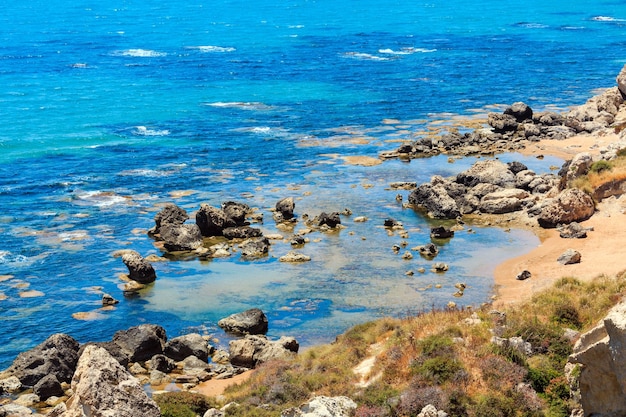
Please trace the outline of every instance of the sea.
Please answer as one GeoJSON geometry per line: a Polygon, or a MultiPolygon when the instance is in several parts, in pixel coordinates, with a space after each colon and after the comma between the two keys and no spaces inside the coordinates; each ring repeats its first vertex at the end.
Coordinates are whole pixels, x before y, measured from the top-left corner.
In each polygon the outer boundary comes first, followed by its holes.
{"type": "MultiPolygon", "coordinates": [[[[442,246],[435,261],[422,258],[410,248],[430,242],[429,227],[440,224],[403,205],[410,191],[391,188],[393,182],[426,182],[434,175],[452,176],[472,165],[478,158],[435,157],[408,161],[390,160],[371,166],[352,163],[357,156],[370,160],[433,129],[463,119],[477,119],[520,100],[537,110],[561,110],[583,103],[600,89],[610,87],[626,61],[626,3],[614,0],[530,0],[525,2],[437,0],[422,1],[322,0],[182,0],[173,2],[138,0],[33,0],[0,2],[0,147],[0,370],[8,366],[19,353],[57,333],[67,333],[81,342],[109,340],[116,331],[147,322],[162,325],[170,338],[191,332],[211,336],[218,347],[226,348],[231,337],[217,327],[220,318],[253,307],[262,308],[269,320],[268,337],[293,336],[305,347],[330,342],[351,326],[385,316],[404,317],[447,306],[476,307],[491,300],[494,290],[493,270],[498,263],[536,248],[540,241],[529,231],[467,224],[442,246]],[[176,203],[191,215],[204,203],[219,207],[225,201],[241,201],[265,216],[262,223],[252,225],[285,238],[274,240],[267,258],[243,261],[236,248],[230,257],[204,261],[194,257],[153,262],[158,280],[136,296],[124,296],[121,276],[128,271],[115,251],[130,249],[144,256],[164,254],[147,234],[164,203],[176,203]],[[291,250],[290,235],[305,228],[304,217],[348,209],[339,232],[311,232],[301,252],[311,257],[310,263],[288,264],[277,259],[291,250]],[[294,197],[297,222],[292,231],[279,228],[272,218],[272,208],[283,197],[294,197]],[[409,236],[384,228],[385,218],[401,222],[409,236]],[[101,300],[106,292],[121,302],[112,308],[103,310],[101,300]],[[447,273],[431,272],[433,261],[449,264],[447,273]],[[461,298],[454,284],[467,285],[461,298]]],[[[520,160],[538,173],[551,172],[564,161],[548,156],[542,159],[507,154],[494,156],[506,162],[520,160]]]]}

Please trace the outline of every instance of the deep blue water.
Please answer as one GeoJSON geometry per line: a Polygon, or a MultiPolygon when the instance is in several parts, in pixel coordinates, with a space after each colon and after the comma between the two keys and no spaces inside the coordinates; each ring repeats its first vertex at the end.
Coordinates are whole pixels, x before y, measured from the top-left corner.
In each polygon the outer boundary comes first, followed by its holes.
{"type": "MultiPolygon", "coordinates": [[[[375,156],[423,130],[427,121],[486,113],[486,106],[524,101],[537,110],[581,104],[598,88],[610,87],[625,61],[626,4],[615,1],[531,1],[512,6],[500,1],[315,1],[295,0],[280,2],[204,1],[154,2],[139,0],[96,2],[81,0],[39,1],[6,4],[0,17],[0,291],[0,368],[9,364],[16,354],[56,332],[67,332],[81,341],[109,339],[116,330],[147,322],[162,324],[170,337],[193,330],[213,334],[225,343],[228,339],[215,328],[218,318],[245,308],[261,306],[270,318],[270,336],[295,335],[304,345],[329,341],[353,324],[384,315],[411,314],[454,301],[462,305],[486,302],[493,291],[492,269],[499,261],[526,251],[538,242],[525,231],[475,228],[475,233],[460,232],[442,251],[438,260],[451,264],[449,273],[406,276],[405,271],[430,264],[420,258],[405,262],[390,250],[403,239],[387,235],[381,224],[389,216],[402,221],[409,231],[408,248],[428,241],[428,221],[394,201],[397,191],[387,189],[391,181],[427,181],[432,174],[451,175],[471,165],[472,159],[449,164],[445,157],[407,162],[389,161],[374,167],[346,166],[342,156],[375,156]],[[268,259],[243,263],[235,253],[230,259],[156,263],[157,283],[139,298],[123,298],[118,277],[126,268],[112,253],[119,249],[135,249],[144,255],[161,254],[145,234],[161,204],[172,201],[192,212],[203,202],[218,206],[225,200],[243,201],[265,213],[264,231],[277,233],[269,208],[284,196],[296,197],[296,215],[352,209],[354,216],[343,220],[347,228],[336,234],[314,234],[303,250],[314,259],[306,265],[284,265],[276,259],[290,249],[288,244],[276,242],[268,259]],[[98,311],[102,291],[122,300],[114,311],[98,311]],[[469,284],[463,299],[453,299],[455,281],[469,284]],[[94,312],[94,321],[76,320],[73,313],[94,312]],[[366,215],[371,221],[356,224],[353,217],[366,215]]],[[[548,157],[543,161],[523,160],[540,172],[562,162],[548,157]]],[[[520,155],[505,155],[502,159],[521,159],[520,155]]]]}

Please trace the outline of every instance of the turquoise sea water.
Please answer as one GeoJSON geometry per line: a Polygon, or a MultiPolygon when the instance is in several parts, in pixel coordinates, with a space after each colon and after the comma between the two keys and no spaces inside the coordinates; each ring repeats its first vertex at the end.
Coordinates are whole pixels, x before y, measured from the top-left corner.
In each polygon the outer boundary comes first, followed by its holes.
{"type": "MultiPolygon", "coordinates": [[[[0,358],[0,369],[10,363],[17,353],[38,343],[54,332],[67,332],[81,341],[109,339],[116,330],[147,322],[162,324],[171,337],[190,331],[207,332],[227,341],[214,325],[222,316],[251,307],[261,307],[270,318],[270,336],[295,335],[304,345],[329,341],[351,325],[388,314],[400,317],[454,301],[463,306],[487,301],[492,291],[494,266],[503,259],[522,253],[538,243],[528,232],[475,227],[475,233],[461,232],[445,246],[437,260],[451,264],[449,273],[405,275],[406,270],[430,266],[423,259],[403,260],[390,249],[403,240],[396,234],[390,237],[382,227],[385,217],[402,221],[409,232],[408,248],[428,242],[429,222],[411,210],[403,209],[388,186],[393,181],[427,181],[432,174],[451,175],[473,164],[472,158],[451,164],[443,157],[362,167],[344,164],[343,156],[375,156],[422,130],[427,120],[485,113],[487,105],[524,101],[537,110],[581,104],[598,88],[609,87],[625,62],[626,3],[614,1],[534,1],[510,5],[500,1],[276,1],[156,2],[133,0],[100,2],[56,0],[6,4],[0,17],[0,358]],[[277,233],[269,208],[286,195],[296,197],[296,215],[351,209],[354,216],[343,218],[346,229],[334,234],[314,234],[302,251],[314,259],[306,265],[284,265],[276,260],[291,248],[277,241],[267,259],[244,263],[238,256],[207,262],[195,260],[155,263],[158,281],[139,298],[123,298],[118,275],[127,271],[114,250],[133,249],[144,255],[161,254],[145,234],[161,204],[172,201],[192,212],[203,202],[218,206],[225,200],[243,201],[265,213],[264,232],[277,233]],[[122,300],[113,311],[98,311],[102,291],[122,300]],[[453,298],[454,283],[462,281],[469,284],[463,299],[453,298]],[[76,320],[72,314],[88,312],[92,320],[76,320]],[[371,220],[356,224],[352,218],[363,215],[371,220]]],[[[503,155],[504,160],[521,159],[540,173],[562,162],[554,159],[526,160],[517,155],[503,155]]]]}

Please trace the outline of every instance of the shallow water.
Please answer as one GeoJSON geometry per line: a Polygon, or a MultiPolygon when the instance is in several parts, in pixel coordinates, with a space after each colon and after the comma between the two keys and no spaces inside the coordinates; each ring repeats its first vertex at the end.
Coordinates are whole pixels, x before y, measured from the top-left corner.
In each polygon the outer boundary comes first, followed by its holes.
{"type": "MultiPolygon", "coordinates": [[[[214,334],[225,343],[227,339],[214,325],[219,318],[247,307],[262,307],[270,318],[270,336],[295,335],[304,345],[329,341],[351,325],[385,315],[401,316],[448,304],[477,305],[491,296],[495,264],[535,246],[538,240],[527,232],[474,227],[475,234],[463,231],[443,247],[437,260],[451,264],[448,273],[404,274],[430,264],[418,256],[407,262],[390,249],[403,240],[397,235],[389,236],[382,226],[385,217],[402,221],[409,232],[407,248],[428,242],[429,221],[398,203],[388,185],[395,181],[427,181],[433,174],[452,175],[474,163],[473,158],[449,163],[445,156],[403,163],[389,160],[373,168],[345,165],[343,156],[375,156],[426,129],[427,121],[484,114],[493,105],[523,100],[537,110],[583,103],[595,88],[609,87],[626,60],[621,43],[625,26],[626,5],[615,2],[529,2],[516,6],[490,0],[480,3],[447,2],[294,1],[287,3],[226,1],[209,4],[191,1],[155,5],[144,0],[97,3],[57,0],[12,4],[0,18],[0,225],[0,368],[8,365],[18,352],[35,345],[54,332],[67,332],[81,341],[109,339],[116,330],[146,322],[163,324],[170,337],[192,330],[214,334]],[[134,248],[143,255],[160,254],[145,233],[163,202],[174,202],[192,212],[204,202],[217,206],[227,199],[245,202],[265,213],[264,231],[276,232],[269,208],[286,195],[296,197],[296,215],[351,209],[354,215],[342,219],[347,228],[337,233],[313,235],[303,251],[313,258],[305,265],[284,265],[276,259],[291,249],[287,243],[274,242],[268,259],[243,263],[238,256],[205,262],[195,260],[155,263],[159,280],[139,298],[123,298],[118,275],[126,270],[113,251],[134,248]],[[123,301],[112,311],[99,311],[103,291],[123,301]],[[462,299],[451,297],[459,280],[469,285],[462,299]],[[91,321],[74,319],[72,314],[96,311],[91,321]],[[366,224],[352,221],[363,214],[370,219],[366,224]]],[[[558,159],[522,159],[540,173],[562,164],[558,159]]],[[[502,160],[520,159],[520,155],[503,155],[502,160]]]]}

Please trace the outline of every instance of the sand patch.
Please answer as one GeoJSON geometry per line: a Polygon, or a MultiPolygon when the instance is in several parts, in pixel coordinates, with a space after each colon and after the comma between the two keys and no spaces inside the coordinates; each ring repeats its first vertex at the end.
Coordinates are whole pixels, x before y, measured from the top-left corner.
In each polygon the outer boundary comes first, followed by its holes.
{"type": "Polygon", "coordinates": [[[219,379],[214,379],[203,382],[192,389],[193,392],[197,392],[205,395],[211,397],[216,397],[224,393],[225,389],[233,385],[240,384],[244,382],[250,378],[253,374],[255,370],[249,370],[231,378],[218,380],[219,379]]]}
{"type": "Polygon", "coordinates": [[[347,165],[371,166],[375,166],[380,164],[383,162],[378,158],[371,157],[365,156],[344,156],[343,159],[347,165]]]}

